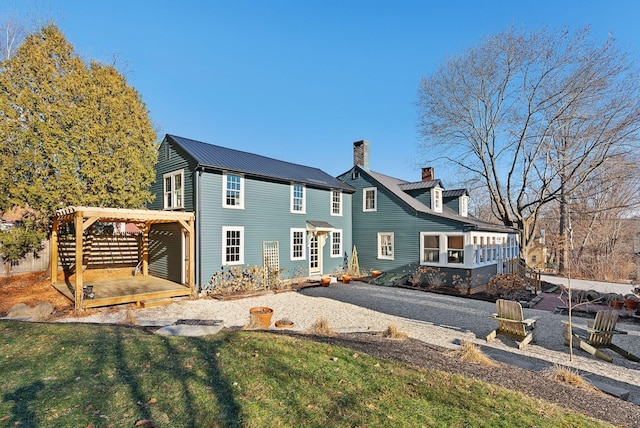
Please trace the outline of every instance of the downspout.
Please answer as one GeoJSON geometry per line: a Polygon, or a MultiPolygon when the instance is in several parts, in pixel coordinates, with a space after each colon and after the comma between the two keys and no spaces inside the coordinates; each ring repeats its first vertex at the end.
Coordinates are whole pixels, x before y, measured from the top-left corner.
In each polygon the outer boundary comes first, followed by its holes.
{"type": "Polygon", "coordinates": [[[195,208],[196,224],[196,245],[197,257],[196,270],[197,284],[200,292],[202,289],[202,268],[201,270],[202,262],[201,233],[201,223],[202,225],[201,216],[201,178],[203,170],[199,165],[196,169],[197,174],[195,182],[196,192],[195,208]]]}

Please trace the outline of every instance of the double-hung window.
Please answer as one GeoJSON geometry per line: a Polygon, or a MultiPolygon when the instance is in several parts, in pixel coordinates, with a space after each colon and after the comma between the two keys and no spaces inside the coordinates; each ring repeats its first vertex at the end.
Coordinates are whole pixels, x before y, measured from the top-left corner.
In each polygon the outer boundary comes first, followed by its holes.
{"type": "Polygon", "coordinates": [[[306,205],[305,198],[306,190],[304,185],[298,184],[293,184],[291,187],[291,213],[306,213],[306,205]]]}
{"type": "Polygon", "coordinates": [[[226,226],[222,228],[222,261],[223,265],[239,265],[244,264],[244,227],[226,226]]]}
{"type": "Polygon", "coordinates": [[[379,232],[378,235],[378,258],[381,259],[394,260],[394,233],[390,232],[379,232]]]}
{"type": "Polygon", "coordinates": [[[184,170],[180,170],[169,173],[163,175],[164,189],[163,187],[164,199],[164,209],[179,209],[184,208],[183,203],[184,198],[183,187],[184,170]]]}
{"type": "Polygon", "coordinates": [[[431,199],[432,205],[431,207],[434,212],[441,213],[442,211],[442,203],[443,205],[442,196],[442,189],[438,187],[434,187],[431,191],[431,199]]]}
{"type": "Polygon", "coordinates": [[[363,211],[366,212],[377,211],[377,188],[363,188],[363,211]]]}
{"type": "Polygon", "coordinates": [[[430,235],[422,234],[422,262],[429,263],[440,263],[440,235],[430,235]]]}
{"type": "Polygon", "coordinates": [[[460,264],[464,263],[464,236],[460,235],[451,235],[447,237],[447,251],[448,263],[453,263],[460,264]]]}
{"type": "Polygon", "coordinates": [[[291,252],[290,256],[291,260],[305,260],[306,231],[305,229],[293,228],[290,231],[290,238],[291,242],[290,244],[291,252]]]}
{"type": "Polygon", "coordinates": [[[468,205],[469,197],[465,195],[464,195],[460,197],[459,204],[459,214],[464,217],[468,217],[468,205]]]}
{"type": "Polygon", "coordinates": [[[331,232],[331,257],[340,257],[342,254],[342,230],[336,229],[331,232]]]}
{"type": "Polygon", "coordinates": [[[332,190],[331,193],[331,215],[336,216],[341,216],[342,214],[342,192],[339,190],[332,190]]]}
{"type": "Polygon", "coordinates": [[[226,208],[244,209],[244,177],[237,175],[224,173],[222,177],[223,183],[223,206],[226,208]]]}

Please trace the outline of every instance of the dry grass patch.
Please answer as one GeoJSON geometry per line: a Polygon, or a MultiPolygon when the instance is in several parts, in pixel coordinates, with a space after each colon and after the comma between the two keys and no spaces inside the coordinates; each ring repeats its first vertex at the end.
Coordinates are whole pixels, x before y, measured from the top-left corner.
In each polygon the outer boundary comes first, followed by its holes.
{"type": "Polygon", "coordinates": [[[124,324],[125,323],[131,325],[136,325],[137,321],[136,316],[134,312],[131,308],[127,308],[125,314],[124,324]]]}
{"type": "Polygon", "coordinates": [[[242,326],[244,327],[241,327],[245,330],[262,330],[265,328],[264,327],[257,317],[253,316],[249,316],[249,323],[242,326]]]}
{"type": "Polygon", "coordinates": [[[336,334],[330,327],[329,323],[327,319],[321,316],[305,333],[312,334],[322,336],[335,336],[336,334]]]}
{"type": "Polygon", "coordinates": [[[402,340],[407,340],[409,336],[405,333],[399,330],[397,326],[394,324],[389,324],[386,330],[381,333],[382,336],[386,338],[402,340]]]}
{"type": "Polygon", "coordinates": [[[459,349],[450,352],[450,355],[460,360],[470,362],[476,363],[492,367],[497,366],[496,362],[491,359],[484,354],[476,345],[469,341],[462,341],[461,346],[459,349]]]}
{"type": "Polygon", "coordinates": [[[577,371],[567,367],[556,364],[554,366],[547,369],[542,372],[547,378],[563,383],[567,383],[574,386],[592,391],[600,391],[580,376],[577,371]]]}

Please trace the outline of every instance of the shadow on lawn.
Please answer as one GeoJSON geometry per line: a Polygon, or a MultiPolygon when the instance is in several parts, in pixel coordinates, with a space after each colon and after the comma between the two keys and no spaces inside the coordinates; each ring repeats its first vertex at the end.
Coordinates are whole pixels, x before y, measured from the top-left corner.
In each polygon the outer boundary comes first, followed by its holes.
{"type": "Polygon", "coordinates": [[[12,393],[8,393],[3,397],[4,401],[10,401],[14,403],[12,411],[13,416],[7,421],[7,426],[16,425],[14,426],[29,427],[36,427],[34,410],[32,410],[37,402],[39,401],[38,396],[40,391],[44,389],[44,383],[41,381],[36,381],[27,386],[18,389],[12,393]]]}
{"type": "MultiPolygon", "coordinates": [[[[33,380],[3,394],[3,401],[11,403],[10,415],[0,420],[0,426],[37,427],[59,422],[61,426],[132,426],[139,420],[151,420],[158,426],[174,426],[193,427],[222,425],[227,426],[240,426],[240,405],[236,402],[231,386],[220,369],[215,354],[223,345],[222,340],[203,340],[198,338],[180,339],[153,335],[152,341],[131,333],[140,327],[112,326],[107,329],[94,325],[87,327],[83,326],[70,335],[65,334],[63,340],[51,342],[56,349],[49,348],[43,353],[34,353],[28,364],[36,372],[54,374],[40,380],[33,380]],[[216,402],[215,410],[206,403],[216,402]]],[[[11,360],[10,372],[24,370],[25,360],[11,360]]],[[[38,343],[41,336],[30,331],[32,341],[38,343]]],[[[42,376],[29,370],[27,376],[42,376]]],[[[29,328],[38,329],[37,325],[28,324],[29,328]]],[[[78,328],[70,325],[61,328],[78,328]]]]}
{"type": "MultiPolygon", "coordinates": [[[[219,413],[214,417],[218,421],[223,421],[225,425],[232,426],[239,425],[240,407],[233,397],[233,392],[230,385],[226,380],[217,365],[216,358],[212,358],[220,347],[219,341],[206,341],[195,338],[190,338],[191,344],[198,350],[196,354],[199,361],[204,364],[205,375],[198,375],[195,370],[190,370],[186,359],[193,354],[185,355],[184,351],[173,345],[171,340],[164,336],[158,336],[164,348],[164,357],[159,361],[151,361],[153,371],[162,373],[170,377],[164,382],[180,385],[182,402],[176,407],[182,407],[181,412],[186,417],[181,425],[195,428],[201,426],[202,422],[198,420],[198,415],[205,411],[197,402],[192,389],[196,384],[214,394],[220,409],[219,413]]],[[[141,419],[154,420],[153,409],[149,402],[151,393],[140,385],[135,367],[130,367],[127,363],[127,357],[123,343],[123,339],[120,334],[116,342],[115,354],[119,372],[123,381],[127,383],[131,395],[139,406],[141,419]]],[[[162,397],[162,390],[152,392],[162,397]]]]}

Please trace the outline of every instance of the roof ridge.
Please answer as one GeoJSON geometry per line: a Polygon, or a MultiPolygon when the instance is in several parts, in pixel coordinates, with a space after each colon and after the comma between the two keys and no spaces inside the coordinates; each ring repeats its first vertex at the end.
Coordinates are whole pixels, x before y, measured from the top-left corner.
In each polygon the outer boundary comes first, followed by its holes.
{"type": "Polygon", "coordinates": [[[251,152],[245,150],[241,150],[223,146],[189,138],[187,137],[183,137],[171,134],[165,134],[174,139],[179,138],[177,139],[189,140],[195,143],[202,144],[207,146],[211,146],[225,150],[227,150],[245,154],[248,155],[262,158],[267,159],[278,162],[306,168],[318,170],[324,172],[324,171],[317,167],[292,162],[251,152]]]}
{"type": "Polygon", "coordinates": [[[323,188],[340,189],[350,192],[356,191],[351,186],[332,176],[318,167],[295,163],[242,150],[222,146],[172,134],[166,134],[165,139],[172,142],[178,146],[200,167],[236,172],[279,181],[296,182],[323,188]]]}

